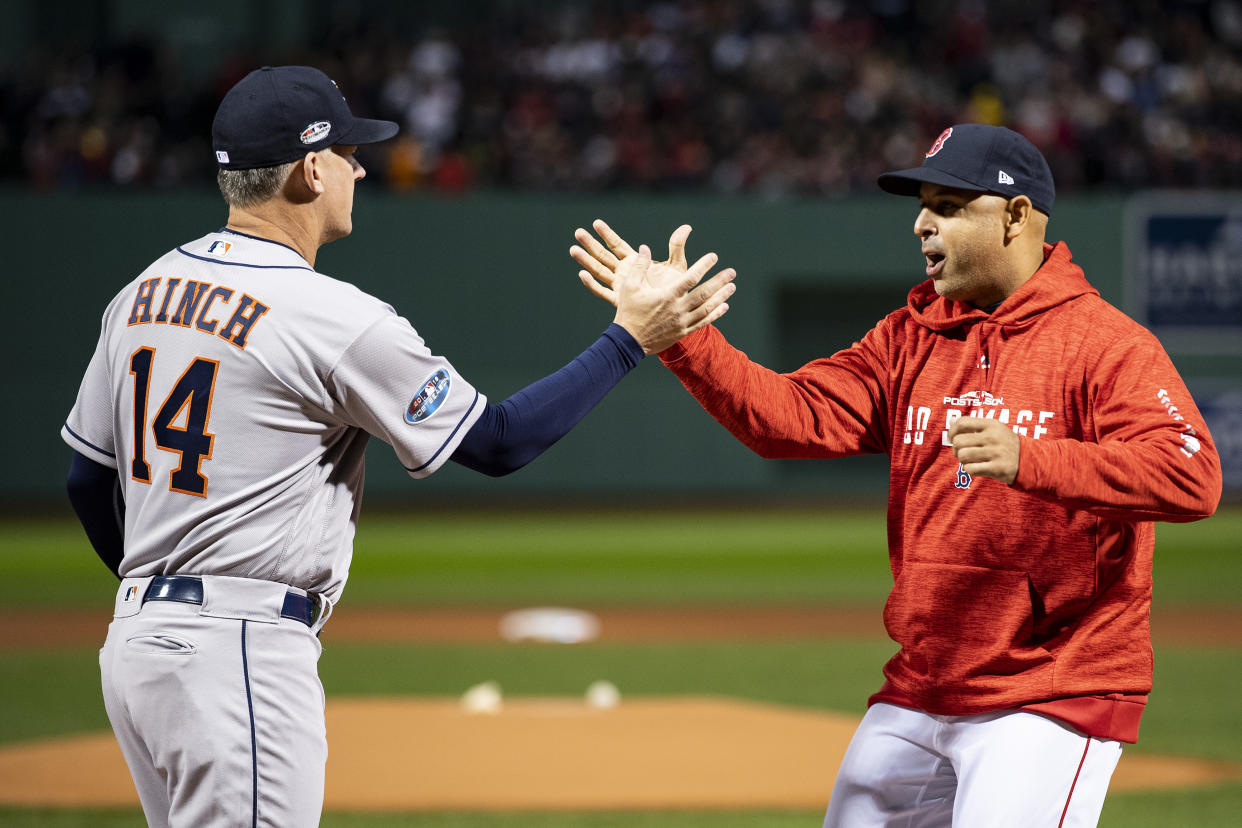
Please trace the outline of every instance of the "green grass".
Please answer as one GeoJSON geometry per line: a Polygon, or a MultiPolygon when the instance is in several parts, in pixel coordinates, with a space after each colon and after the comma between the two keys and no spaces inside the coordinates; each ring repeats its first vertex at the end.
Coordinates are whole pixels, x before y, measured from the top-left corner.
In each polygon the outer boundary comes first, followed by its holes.
{"type": "MultiPolygon", "coordinates": [[[[567,603],[580,606],[847,602],[877,607],[890,586],[882,512],[763,511],[751,512],[416,513],[409,516],[364,515],[342,614],[362,605],[508,606],[529,603],[567,603]]],[[[879,637],[867,640],[788,640],[552,646],[327,643],[320,668],[328,695],[455,694],[480,680],[498,680],[511,695],[578,693],[592,680],[608,677],[628,695],[710,693],[860,714],[893,644],[879,637]]],[[[1230,648],[1166,647],[1157,650],[1156,686],[1143,725],[1139,751],[1242,761],[1242,657],[1230,648]]],[[[108,727],[99,693],[96,647],[49,648],[37,644],[0,653],[0,743],[108,727]]],[[[77,525],[63,521],[21,520],[0,526],[0,607],[95,607],[106,614],[116,582],[93,557],[77,525]]],[[[326,814],[322,825],[332,828],[701,828],[778,828],[819,825],[820,812],[647,812],[528,814],[326,814]]],[[[1236,539],[1242,536],[1242,509],[1233,508],[1204,523],[1160,526],[1157,533],[1156,604],[1239,606],[1242,601],[1242,572],[1236,539]]],[[[1233,827],[1242,808],[1242,784],[1192,792],[1115,794],[1108,799],[1101,824],[1107,828],[1233,827]]],[[[17,828],[142,825],[138,811],[0,809],[0,824],[17,828]]]]}
{"type": "MultiPolygon", "coordinates": [[[[353,605],[507,605],[543,602],[586,604],[789,603],[874,603],[883,599],[890,586],[883,512],[758,509],[753,511],[523,512],[417,512],[407,516],[364,514],[356,539],[356,552],[342,611],[353,605]]],[[[0,606],[109,606],[114,582],[91,552],[79,527],[67,521],[10,521],[0,542],[0,606]]],[[[1242,509],[1231,508],[1204,522],[1158,527],[1155,574],[1158,603],[1236,605],[1242,595],[1242,570],[1237,557],[1237,539],[1242,536],[1242,509]]]]}
{"type": "MultiPolygon", "coordinates": [[[[355,543],[356,550],[345,600],[349,604],[505,604],[542,601],[605,603],[801,602],[879,600],[887,593],[889,579],[883,514],[879,511],[839,513],[787,512],[722,513],[638,512],[533,513],[421,512],[408,516],[363,515],[355,543]]],[[[113,584],[74,523],[9,522],[0,555],[0,605],[63,604],[109,606],[113,584]]]]}
{"type": "Polygon", "coordinates": [[[33,648],[0,653],[0,742],[5,742],[109,728],[101,693],[97,648],[33,648]]]}
{"type": "Polygon", "coordinates": [[[580,695],[590,682],[603,678],[615,682],[625,695],[722,695],[863,714],[867,696],[881,684],[880,668],[895,647],[884,639],[865,641],[764,641],[626,645],[602,644],[569,647],[552,645],[404,645],[395,647],[340,645],[325,648],[320,671],[328,694],[381,694],[457,695],[471,685],[488,679],[499,682],[507,695],[580,695]]]}
{"type": "Polygon", "coordinates": [[[1242,784],[1233,784],[1210,788],[1177,792],[1112,794],[1106,800],[1100,823],[1101,828],[1211,828],[1237,826],[1242,809],[1242,784]]]}
{"type": "Polygon", "coordinates": [[[1210,648],[1163,647],[1157,649],[1153,692],[1141,724],[1139,747],[1145,752],[1190,755],[1242,762],[1242,654],[1237,650],[1210,648]]]}
{"type": "Polygon", "coordinates": [[[1182,524],[1157,523],[1154,561],[1155,601],[1175,604],[1239,606],[1242,602],[1242,561],[1238,553],[1242,545],[1242,507],[1222,508],[1215,516],[1206,520],[1182,524]]]}
{"type": "Polygon", "coordinates": [[[361,521],[349,597],[362,603],[463,603],[567,601],[600,605],[622,603],[799,602],[882,600],[890,580],[883,518],[876,512],[759,512],[680,512],[422,515],[404,519],[382,516],[361,521]]]}

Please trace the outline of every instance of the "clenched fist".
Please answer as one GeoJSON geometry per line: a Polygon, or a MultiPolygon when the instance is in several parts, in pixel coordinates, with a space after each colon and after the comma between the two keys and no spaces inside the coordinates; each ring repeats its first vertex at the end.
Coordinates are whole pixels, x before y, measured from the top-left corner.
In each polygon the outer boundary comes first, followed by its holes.
{"type": "Polygon", "coordinates": [[[995,420],[976,417],[961,417],[948,430],[948,438],[956,458],[967,473],[996,479],[1008,485],[1013,483],[1018,473],[1020,449],[1020,439],[1010,426],[995,420]]]}

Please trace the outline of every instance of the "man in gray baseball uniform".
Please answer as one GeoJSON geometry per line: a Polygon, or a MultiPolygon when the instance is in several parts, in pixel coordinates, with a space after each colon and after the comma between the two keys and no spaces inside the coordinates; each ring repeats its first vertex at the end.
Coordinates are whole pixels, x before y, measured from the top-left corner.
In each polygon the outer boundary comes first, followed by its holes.
{"type": "Polygon", "coordinates": [[[212,126],[219,184],[230,210],[226,227],[170,250],[120,291],[105,310],[100,338],[61,436],[75,452],[69,478],[69,496],[97,553],[122,580],[100,662],[106,708],[151,826],[316,825],[321,812],[327,747],[317,636],[346,584],[363,480],[363,450],[369,434],[385,440],[415,479],[430,475],[449,459],[493,476],[516,470],[560,438],[638,362],[724,314],[734,273],[726,269],[700,285],[716,257],[703,257],[685,278],[646,278],[656,268],[645,249],[625,262],[614,324],[567,366],[493,405],[388,305],[351,285],[314,271],[317,248],[350,233],[354,187],[365,175],[354,148],[393,137],[397,124],[354,117],[336,85],[316,68],[289,66],[254,70],[223,98],[212,126]]]}

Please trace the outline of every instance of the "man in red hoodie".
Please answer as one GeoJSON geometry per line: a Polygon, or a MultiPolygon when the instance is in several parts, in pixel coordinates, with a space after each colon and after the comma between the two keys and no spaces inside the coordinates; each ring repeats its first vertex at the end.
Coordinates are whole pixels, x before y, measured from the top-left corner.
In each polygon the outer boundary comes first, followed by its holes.
{"type": "MultiPolygon", "coordinates": [[[[943,131],[918,167],[880,176],[882,189],[920,199],[914,230],[925,258],[927,279],[855,345],[782,375],[752,362],[710,325],[660,353],[663,361],[708,412],[762,457],[826,458],[882,451],[890,456],[888,532],[894,586],[883,613],[887,632],[900,645],[842,761],[824,826],[1095,826],[1123,742],[1134,742],[1153,677],[1149,619],[1155,520],[1190,521],[1213,515],[1222,492],[1218,452],[1184,384],[1155,336],[1101,299],[1063,244],[1043,241],[1055,191],[1047,161],[1029,141],[1007,128],[964,123],[943,131]]],[[[581,229],[573,253],[592,292],[611,300],[611,271],[632,249],[603,222],[595,223],[611,252],[581,229]]],[[[670,239],[670,261],[684,268],[685,225],[670,239]]]]}

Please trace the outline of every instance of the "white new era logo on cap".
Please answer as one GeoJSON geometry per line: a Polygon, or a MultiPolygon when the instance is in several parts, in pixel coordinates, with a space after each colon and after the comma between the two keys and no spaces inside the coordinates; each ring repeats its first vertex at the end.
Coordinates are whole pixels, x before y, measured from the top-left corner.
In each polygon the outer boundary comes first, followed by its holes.
{"type": "Polygon", "coordinates": [[[219,150],[215,152],[216,159],[218,163],[229,163],[229,157],[228,152],[219,150]]]}
{"type": "Polygon", "coordinates": [[[1013,178],[1003,170],[999,170],[998,181],[1001,184],[1011,185],[1015,183],[1013,178]]]}

